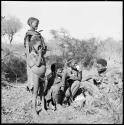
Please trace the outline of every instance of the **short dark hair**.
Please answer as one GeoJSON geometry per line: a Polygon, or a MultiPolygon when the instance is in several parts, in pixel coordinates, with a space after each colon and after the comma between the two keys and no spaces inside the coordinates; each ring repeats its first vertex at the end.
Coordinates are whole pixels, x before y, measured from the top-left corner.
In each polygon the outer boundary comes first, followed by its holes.
{"type": "Polygon", "coordinates": [[[55,72],[56,70],[56,68],[55,63],[51,65],[51,72],[55,72]]]}
{"type": "Polygon", "coordinates": [[[64,64],[60,63],[53,63],[51,66],[51,72],[54,72],[58,70],[58,69],[62,69],[64,66],[64,64]]]}
{"type": "Polygon", "coordinates": [[[101,64],[103,66],[107,66],[107,61],[104,59],[97,59],[96,63],[97,61],[97,64],[101,64]]]}
{"type": "Polygon", "coordinates": [[[30,17],[27,22],[27,23],[30,27],[33,21],[37,21],[39,24],[39,20],[37,18],[31,17],[30,17]]]}

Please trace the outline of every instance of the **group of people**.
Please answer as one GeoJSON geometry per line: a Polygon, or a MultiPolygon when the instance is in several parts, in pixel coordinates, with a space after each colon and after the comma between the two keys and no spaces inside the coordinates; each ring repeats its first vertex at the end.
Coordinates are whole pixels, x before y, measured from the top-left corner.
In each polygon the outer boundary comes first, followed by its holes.
{"type": "Polygon", "coordinates": [[[60,107],[64,104],[70,105],[73,101],[75,97],[76,93],[78,90],[80,86],[80,83],[82,79],[82,71],[76,66],[78,66],[76,61],[72,59],[73,60],[68,61],[68,64],[67,62],[66,66],[60,63],[55,63],[51,65],[51,72],[47,77],[45,93],[45,99],[47,108],[48,107],[50,102],[53,103],[54,107],[55,110],[60,107]]]}
{"type": "MultiPolygon", "coordinates": [[[[82,79],[82,70],[80,66],[78,64],[77,60],[72,59],[70,58],[65,65],[64,65],[60,63],[55,63],[51,65],[51,72],[47,77],[45,76],[46,70],[46,62],[44,56],[47,50],[47,47],[41,34],[37,30],[39,22],[38,18],[30,17],[27,22],[30,27],[30,30],[28,30],[25,36],[24,41],[24,46],[26,51],[27,67],[28,85],[26,89],[33,93],[33,101],[32,99],[33,105],[33,114],[38,114],[37,109],[36,111],[37,102],[37,98],[39,94],[42,104],[42,110],[46,110],[45,111],[49,108],[50,104],[51,103],[54,107],[55,110],[63,105],[63,104],[70,105],[73,101],[75,97],[78,90],[79,90],[82,79]]],[[[100,62],[97,63],[104,67],[98,67],[99,71],[108,65],[105,63],[105,59],[100,62]]]]}

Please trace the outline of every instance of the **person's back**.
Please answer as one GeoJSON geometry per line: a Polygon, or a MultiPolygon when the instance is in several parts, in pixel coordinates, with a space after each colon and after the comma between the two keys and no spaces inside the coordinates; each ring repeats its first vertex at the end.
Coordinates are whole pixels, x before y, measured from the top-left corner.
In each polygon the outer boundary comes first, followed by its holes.
{"type": "Polygon", "coordinates": [[[47,89],[45,98],[48,103],[51,101],[54,103],[55,107],[56,107],[57,104],[61,104],[62,100],[62,96],[60,95],[62,95],[60,91],[60,89],[62,85],[61,82],[62,84],[61,80],[62,82],[62,65],[58,63],[54,63],[54,65],[53,63],[51,67],[52,73],[47,76],[49,76],[47,82],[47,89]]]}

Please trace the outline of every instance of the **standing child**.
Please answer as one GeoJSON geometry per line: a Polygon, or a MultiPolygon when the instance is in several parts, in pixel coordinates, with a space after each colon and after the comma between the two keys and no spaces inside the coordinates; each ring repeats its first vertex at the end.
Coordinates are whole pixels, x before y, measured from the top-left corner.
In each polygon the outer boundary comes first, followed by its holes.
{"type": "MultiPolygon", "coordinates": [[[[28,30],[25,36],[24,41],[24,46],[26,49],[26,53],[27,61],[28,63],[29,54],[31,51],[31,47],[30,43],[32,36],[35,36],[36,35],[40,37],[42,41],[43,47],[44,52],[46,52],[46,46],[44,42],[44,40],[40,33],[36,31],[38,27],[39,23],[39,20],[37,19],[38,18],[30,17],[27,22],[27,23],[30,27],[30,30],[28,30]]],[[[33,85],[32,80],[33,82],[32,77],[32,71],[31,73],[30,68],[27,64],[27,69],[28,83],[27,89],[32,90],[33,90],[32,83],[33,85]]]]}
{"type": "Polygon", "coordinates": [[[31,48],[32,50],[30,54],[29,52],[29,57],[28,66],[30,67],[32,74],[33,82],[34,86],[33,97],[33,110],[35,111],[32,113],[37,115],[38,114],[36,110],[36,105],[38,93],[39,85],[42,89],[42,92],[40,93],[41,95],[39,96],[41,96],[43,109],[44,111],[44,97],[43,99],[44,93],[43,94],[44,90],[44,86],[43,83],[44,85],[43,80],[41,83],[40,80],[41,79],[45,76],[46,68],[46,64],[44,56],[44,53],[42,41],[40,37],[38,36],[33,36],[31,39],[30,43],[31,42],[30,46],[31,44],[31,48]]]}

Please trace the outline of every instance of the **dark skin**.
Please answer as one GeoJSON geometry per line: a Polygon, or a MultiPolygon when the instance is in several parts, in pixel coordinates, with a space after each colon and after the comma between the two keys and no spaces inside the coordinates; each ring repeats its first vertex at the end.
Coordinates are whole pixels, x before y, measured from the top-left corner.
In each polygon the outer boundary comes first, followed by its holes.
{"type": "MultiPolygon", "coordinates": [[[[63,72],[62,78],[62,82],[64,86],[66,82],[66,79],[69,75],[69,78],[74,80],[75,82],[76,80],[81,81],[82,79],[82,71],[77,71],[77,76],[71,75],[71,71],[69,71],[66,67],[63,72]]],[[[75,66],[72,62],[70,66],[73,71],[73,68],[75,68],[75,66]]]]}
{"type": "MultiPolygon", "coordinates": [[[[55,105],[55,111],[57,107],[56,107],[56,105],[59,104],[56,102],[56,97],[55,97],[57,93],[59,90],[58,89],[59,89],[59,86],[61,86],[61,83],[57,83],[60,82],[60,78],[58,82],[58,77],[62,78],[62,68],[58,68],[57,71],[55,71],[55,76],[54,76],[54,79],[51,87],[53,87],[54,85],[57,85],[57,88],[55,88],[54,89],[52,88],[50,89],[50,93],[53,95],[52,98],[49,98],[49,99],[46,97],[46,104],[47,104],[47,109],[50,102],[52,102],[55,105]],[[58,84],[58,85],[57,84],[58,84]],[[54,94],[54,95],[53,94],[54,94]]],[[[46,81],[46,89],[48,85],[49,84],[48,81],[46,81]]],[[[48,95],[45,95],[48,96],[48,95]]],[[[49,94],[47,93],[47,94],[49,94]]],[[[49,82],[50,82],[50,81],[49,82]]],[[[50,83],[51,84],[51,83],[50,83]]]]}
{"type": "Polygon", "coordinates": [[[91,80],[93,80],[93,82],[94,84],[99,86],[101,83],[102,78],[101,80],[102,77],[99,77],[103,75],[107,68],[107,67],[100,64],[96,64],[97,72],[97,74],[93,75],[95,74],[91,75],[90,75],[86,77],[82,80],[82,84],[83,86],[83,82],[91,80]]]}
{"type": "MultiPolygon", "coordinates": [[[[37,99],[36,101],[38,94],[39,84],[40,76],[44,74],[46,70],[46,69],[45,65],[42,65],[43,54],[42,53],[42,46],[41,41],[36,41],[38,42],[31,47],[33,47],[33,51],[35,52],[31,53],[30,57],[30,61],[28,62],[32,62],[30,66],[33,68],[34,65],[35,67],[36,68],[33,76],[34,84],[33,101],[34,110],[34,114],[36,114],[37,116],[36,105],[37,99]],[[38,72],[41,74],[39,75],[35,74],[38,72]]],[[[43,91],[41,93],[41,97],[43,105],[42,104],[43,107],[42,108],[44,111],[44,104],[43,91]]],[[[43,85],[42,84],[42,88],[43,90],[43,85]]]]}
{"type": "MultiPolygon", "coordinates": [[[[25,41],[27,41],[29,43],[31,38],[31,36],[32,36],[36,35],[41,37],[44,48],[45,50],[46,48],[46,44],[45,46],[44,40],[40,33],[36,31],[38,28],[39,22],[36,20],[35,20],[31,23],[30,27],[30,31],[29,29],[28,32],[27,31],[26,36],[29,36],[24,38],[26,38],[25,41]]],[[[27,56],[29,54],[28,50],[27,52],[27,56]]],[[[28,45],[27,49],[28,48],[29,48],[30,45],[28,45]]],[[[25,42],[24,45],[26,44],[25,42]]]]}
{"type": "Polygon", "coordinates": [[[62,85],[63,83],[61,90],[64,91],[65,91],[65,96],[64,101],[68,99],[67,98],[66,96],[68,96],[70,101],[69,100],[69,104],[72,102],[77,91],[80,84],[80,82],[82,79],[82,71],[80,71],[76,70],[76,67],[75,62],[70,62],[72,63],[68,66],[72,69],[68,70],[66,67],[64,70],[62,80],[62,85]],[[69,81],[67,83],[67,78],[68,79],[72,80],[73,84],[72,82],[70,87],[70,84],[68,90],[67,88],[66,87],[66,83],[67,85],[69,81]],[[73,73],[71,74],[72,71],[75,71],[77,75],[73,75],[73,73]],[[66,89],[67,89],[66,91],[65,89],[66,89]]]}
{"type": "Polygon", "coordinates": [[[33,49],[36,54],[32,55],[29,57],[31,60],[27,62],[30,62],[31,64],[30,63],[30,67],[34,66],[35,64],[38,68],[40,65],[43,57],[43,53],[42,50],[43,52],[42,48],[41,41],[38,41],[37,44],[36,44],[32,47],[32,51],[33,49]],[[36,55],[37,53],[37,57],[36,55]],[[32,56],[32,57],[31,58],[31,56],[32,56]],[[31,62],[32,62],[33,63],[31,63],[31,62]]]}

